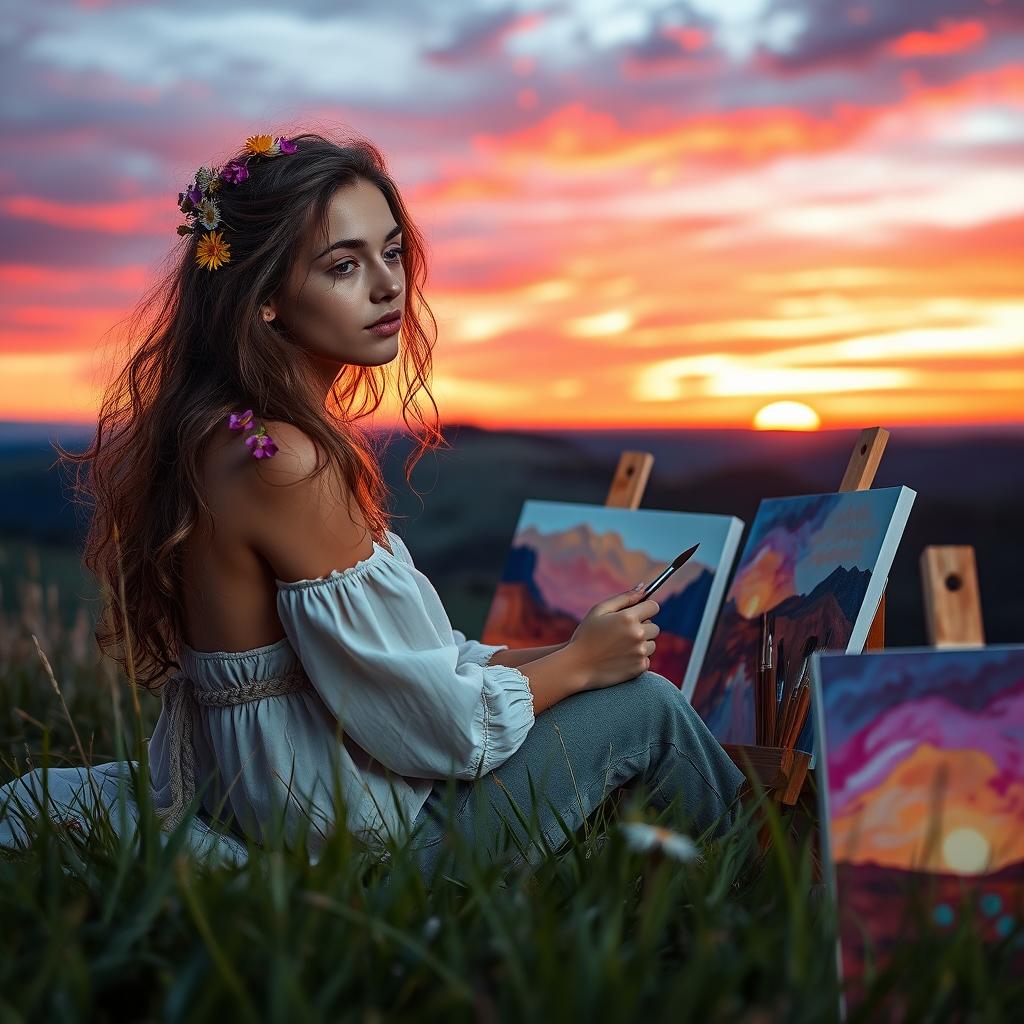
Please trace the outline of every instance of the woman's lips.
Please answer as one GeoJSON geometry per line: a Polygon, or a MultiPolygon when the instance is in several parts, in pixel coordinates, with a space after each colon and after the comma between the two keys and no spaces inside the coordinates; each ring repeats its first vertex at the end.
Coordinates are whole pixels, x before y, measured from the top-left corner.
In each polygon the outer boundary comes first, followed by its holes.
{"type": "Polygon", "coordinates": [[[401,318],[400,316],[366,328],[379,336],[383,337],[392,335],[400,329],[401,323],[401,318]]]}

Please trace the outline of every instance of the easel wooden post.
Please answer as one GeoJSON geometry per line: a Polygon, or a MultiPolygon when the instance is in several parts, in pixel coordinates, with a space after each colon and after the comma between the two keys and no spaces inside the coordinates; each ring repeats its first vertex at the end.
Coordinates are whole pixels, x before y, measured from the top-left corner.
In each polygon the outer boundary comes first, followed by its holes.
{"type": "Polygon", "coordinates": [[[639,506],[653,466],[654,457],[651,453],[635,451],[622,452],[605,501],[605,507],[637,509],[639,506]]]}
{"type": "Polygon", "coordinates": [[[979,586],[974,548],[970,546],[932,546],[924,548],[920,560],[926,626],[929,645],[938,648],[978,647],[985,645],[979,586]]]}
{"type": "MultiPolygon", "coordinates": [[[[840,493],[870,489],[873,483],[883,453],[889,438],[889,432],[880,426],[863,430],[859,438],[839,489],[840,493]]],[[[865,643],[865,650],[880,650],[884,648],[886,598],[883,591],[877,611],[865,643]]]]}

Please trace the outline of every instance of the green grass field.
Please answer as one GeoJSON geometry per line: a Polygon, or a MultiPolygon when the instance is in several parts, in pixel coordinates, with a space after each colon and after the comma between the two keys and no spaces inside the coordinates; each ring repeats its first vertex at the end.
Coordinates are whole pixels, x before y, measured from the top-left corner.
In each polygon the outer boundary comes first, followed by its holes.
{"type": "MultiPolygon", "coordinates": [[[[7,1021],[209,1020],[680,1021],[838,1021],[834,926],[828,890],[813,881],[809,841],[796,838],[796,821],[766,810],[775,840],[763,856],[748,818],[716,844],[698,842],[703,857],[693,861],[635,849],[619,825],[630,820],[657,823],[685,833],[686,824],[671,807],[657,814],[639,789],[616,807],[608,803],[558,851],[545,851],[537,869],[511,867],[512,856],[490,863],[479,846],[454,845],[449,852],[459,872],[428,889],[401,847],[392,848],[388,865],[370,859],[343,829],[332,834],[318,863],[278,842],[252,849],[245,866],[208,865],[182,849],[182,833],[162,839],[145,804],[138,834],[119,837],[100,820],[83,834],[43,818],[28,850],[0,852],[0,1019],[7,1021]]],[[[58,581],[76,580],[74,563],[7,552],[3,570],[29,574],[3,587],[24,603],[0,619],[0,705],[4,783],[34,766],[96,764],[128,757],[142,761],[160,703],[144,692],[135,715],[130,682],[100,662],[89,632],[94,605],[64,604],[58,581]],[[52,681],[31,638],[34,633],[52,668],[52,681]]],[[[1009,1021],[1024,998],[1024,983],[1011,975],[1009,948],[982,947],[968,922],[942,934],[918,921],[892,968],[870,980],[867,1000],[849,1019],[875,1022],[898,1000],[906,1020],[1009,1021]]]]}

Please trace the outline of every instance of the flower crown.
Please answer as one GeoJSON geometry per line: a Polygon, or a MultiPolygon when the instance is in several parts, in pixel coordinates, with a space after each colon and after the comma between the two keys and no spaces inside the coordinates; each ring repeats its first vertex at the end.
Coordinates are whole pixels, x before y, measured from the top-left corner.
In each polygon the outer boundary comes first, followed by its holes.
{"type": "Polygon", "coordinates": [[[298,150],[295,140],[263,134],[246,138],[244,160],[233,160],[221,167],[200,167],[186,190],[179,193],[179,210],[186,215],[187,223],[177,226],[178,236],[206,231],[206,235],[198,241],[196,248],[196,263],[210,271],[230,262],[230,244],[223,240],[223,231],[214,230],[222,223],[219,204],[215,197],[224,183],[238,185],[249,177],[248,162],[254,157],[274,157],[293,154],[298,150]]]}
{"type": "Polygon", "coordinates": [[[266,431],[265,425],[261,424],[257,430],[253,430],[254,423],[252,408],[240,413],[231,413],[227,424],[231,430],[248,430],[252,431],[244,442],[255,458],[269,458],[277,453],[278,448],[266,431]]]}

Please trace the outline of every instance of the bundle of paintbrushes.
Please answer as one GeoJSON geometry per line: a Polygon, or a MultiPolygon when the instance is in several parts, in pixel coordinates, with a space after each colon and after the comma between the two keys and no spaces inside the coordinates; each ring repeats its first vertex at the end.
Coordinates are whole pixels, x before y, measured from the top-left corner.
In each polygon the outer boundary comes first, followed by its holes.
{"type": "Polygon", "coordinates": [[[775,618],[774,614],[764,613],[760,621],[760,642],[754,690],[755,700],[755,741],[758,745],[793,748],[798,739],[808,716],[810,701],[810,658],[814,651],[827,649],[831,638],[831,629],[825,636],[824,643],[819,646],[817,635],[809,636],[803,646],[798,662],[792,666],[781,638],[776,645],[775,618]]]}

